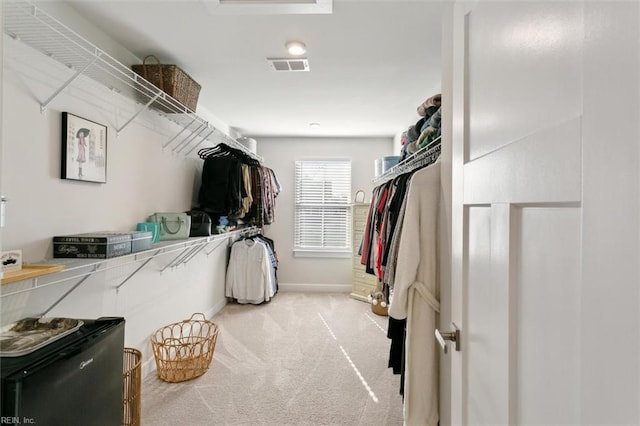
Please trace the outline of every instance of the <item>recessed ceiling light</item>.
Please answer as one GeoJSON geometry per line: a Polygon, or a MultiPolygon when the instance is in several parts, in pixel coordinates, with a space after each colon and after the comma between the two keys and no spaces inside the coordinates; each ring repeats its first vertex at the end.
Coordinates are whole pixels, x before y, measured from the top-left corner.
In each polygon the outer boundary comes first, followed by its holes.
{"type": "Polygon", "coordinates": [[[297,56],[302,55],[306,53],[306,47],[304,43],[297,41],[290,41],[285,44],[285,45],[289,54],[297,56]]]}
{"type": "Polygon", "coordinates": [[[309,127],[314,128],[318,128],[320,127],[320,123],[319,123],[314,122],[309,124],[309,127]]]}

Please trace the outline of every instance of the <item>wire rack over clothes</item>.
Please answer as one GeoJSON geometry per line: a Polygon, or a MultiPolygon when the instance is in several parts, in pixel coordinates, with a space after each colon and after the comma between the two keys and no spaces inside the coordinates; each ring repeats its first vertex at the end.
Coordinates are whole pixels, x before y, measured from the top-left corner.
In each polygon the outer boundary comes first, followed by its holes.
{"type": "Polygon", "coordinates": [[[273,223],[275,219],[275,200],[281,190],[281,186],[273,170],[265,166],[261,165],[259,161],[244,152],[221,142],[216,147],[199,149],[198,155],[203,161],[198,200],[199,208],[210,216],[215,227],[224,227],[246,224],[261,227],[273,223]]]}
{"type": "Polygon", "coordinates": [[[441,151],[441,137],[438,137],[429,144],[411,155],[379,176],[375,177],[372,182],[376,187],[403,174],[411,172],[434,163],[440,155],[441,151]]]}
{"type": "Polygon", "coordinates": [[[221,142],[217,145],[212,147],[200,149],[197,153],[200,158],[204,160],[205,159],[212,156],[220,156],[231,155],[235,157],[244,163],[254,165],[260,165],[260,160],[246,152],[237,148],[233,147],[221,142]]]}

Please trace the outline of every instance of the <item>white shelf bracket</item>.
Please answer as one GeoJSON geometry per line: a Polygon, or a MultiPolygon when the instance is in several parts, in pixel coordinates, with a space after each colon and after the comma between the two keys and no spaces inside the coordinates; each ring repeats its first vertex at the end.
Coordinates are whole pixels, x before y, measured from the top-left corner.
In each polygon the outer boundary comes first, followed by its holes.
{"type": "Polygon", "coordinates": [[[183,248],[181,252],[168,263],[160,270],[160,273],[164,272],[164,271],[172,265],[179,259],[183,257],[184,252],[190,248],[192,249],[192,246],[188,246],[184,248],[183,248]]]}
{"type": "MultiPolygon", "coordinates": [[[[203,137],[202,136],[200,142],[195,145],[196,147],[203,143],[215,130],[216,129],[213,129],[203,137]]],[[[176,153],[179,153],[188,146],[191,142],[185,144],[179,149],[177,149],[176,153]]],[[[191,151],[190,149],[185,155],[188,155],[191,151]]]]}
{"type": "Polygon", "coordinates": [[[195,246],[191,246],[188,250],[184,250],[178,258],[172,262],[171,267],[172,269],[183,263],[185,259],[189,258],[193,253],[197,252],[199,248],[203,246],[204,245],[193,245],[195,246]]]}
{"type": "Polygon", "coordinates": [[[176,135],[165,143],[162,147],[163,149],[167,147],[169,145],[191,126],[196,120],[196,118],[193,118],[191,122],[186,126],[181,129],[176,135]]]}
{"type": "MultiPolygon", "coordinates": [[[[185,137],[179,144],[183,143],[185,139],[189,139],[195,137],[195,136],[198,132],[202,132],[203,129],[206,128],[206,121],[205,123],[201,123],[193,130],[191,134],[185,137]]],[[[172,142],[177,138],[173,138],[173,139],[169,141],[163,145],[163,149],[167,147],[167,146],[172,142]]],[[[185,130],[189,129],[185,126],[185,130]]]]}
{"type": "Polygon", "coordinates": [[[184,145],[188,145],[191,141],[195,139],[207,128],[207,125],[208,124],[204,123],[198,127],[190,136],[184,139],[172,149],[172,152],[176,152],[176,150],[180,147],[184,145]]]}
{"type": "Polygon", "coordinates": [[[89,272],[85,275],[74,285],[46,310],[38,316],[43,317],[48,313],[71,293],[83,283],[91,276],[97,271],[100,266],[100,263],[94,266],[93,270],[89,272]]]}
{"type": "Polygon", "coordinates": [[[191,148],[190,150],[185,153],[185,156],[187,156],[197,148],[202,145],[203,142],[207,141],[209,137],[215,133],[217,129],[214,127],[212,127],[212,131],[198,143],[191,148]]]}
{"type": "Polygon", "coordinates": [[[62,84],[62,86],[55,91],[49,98],[40,105],[40,109],[41,113],[45,112],[48,105],[65,89],[75,80],[88,69],[91,65],[95,63],[99,56],[98,53],[95,57],[80,70],[76,71],[75,74],[62,84]]]}
{"type": "Polygon", "coordinates": [[[181,264],[185,264],[185,265],[199,253],[209,244],[203,244],[194,251],[183,259],[180,263],[181,264]]]}
{"type": "Polygon", "coordinates": [[[120,132],[127,126],[154,102],[157,98],[161,96],[161,92],[159,92],[141,108],[128,120],[118,129],[116,129],[116,136],[119,136],[120,132]]]}
{"type": "Polygon", "coordinates": [[[228,247],[229,238],[226,238],[223,240],[218,244],[211,250],[207,252],[205,252],[205,255],[208,257],[210,255],[220,247],[224,245],[225,244],[227,244],[228,247]]]}
{"type": "Polygon", "coordinates": [[[116,287],[116,292],[118,292],[121,287],[130,279],[149,263],[154,258],[162,251],[162,249],[158,249],[150,256],[137,268],[126,278],[117,286],[116,287]]]}

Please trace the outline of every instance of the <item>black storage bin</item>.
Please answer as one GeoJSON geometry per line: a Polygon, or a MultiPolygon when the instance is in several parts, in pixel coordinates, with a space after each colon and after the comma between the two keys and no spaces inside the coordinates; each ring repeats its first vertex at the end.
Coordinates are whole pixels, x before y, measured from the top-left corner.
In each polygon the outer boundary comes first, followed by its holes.
{"type": "Polygon", "coordinates": [[[104,232],[77,234],[65,236],[57,236],[53,237],[53,258],[82,258],[105,259],[130,254],[132,251],[132,233],[104,232]]]}
{"type": "Polygon", "coordinates": [[[0,358],[1,388],[0,411],[4,424],[20,424],[82,426],[120,425],[122,420],[124,325],[124,318],[115,317],[92,320],[83,319],[84,324],[76,331],[37,350],[24,356],[0,358]]]}

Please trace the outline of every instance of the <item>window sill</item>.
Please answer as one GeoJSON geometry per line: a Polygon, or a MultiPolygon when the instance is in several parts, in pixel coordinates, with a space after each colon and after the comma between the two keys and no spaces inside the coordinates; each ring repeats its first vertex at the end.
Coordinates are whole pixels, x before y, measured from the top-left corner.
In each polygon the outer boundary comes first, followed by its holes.
{"type": "Polygon", "coordinates": [[[315,258],[349,258],[353,256],[352,251],[350,250],[338,250],[334,251],[316,250],[311,250],[293,249],[294,257],[315,258]]]}

